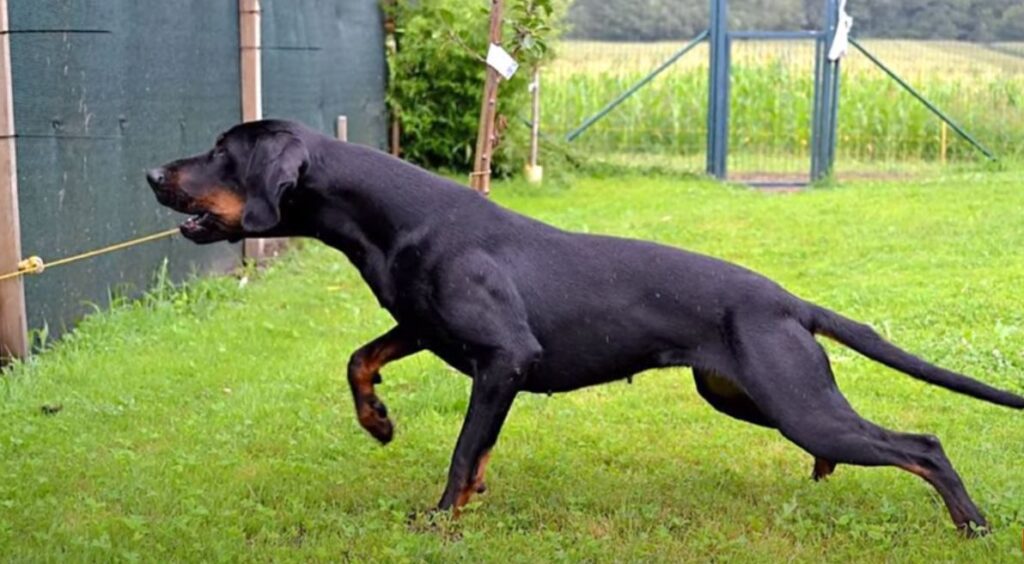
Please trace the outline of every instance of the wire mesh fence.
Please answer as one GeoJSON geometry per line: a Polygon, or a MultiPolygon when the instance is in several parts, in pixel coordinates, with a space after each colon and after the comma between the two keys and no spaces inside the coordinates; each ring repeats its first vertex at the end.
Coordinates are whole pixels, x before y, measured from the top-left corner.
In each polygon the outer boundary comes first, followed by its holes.
{"type": "MultiPolygon", "coordinates": [[[[998,157],[1010,161],[1024,157],[1024,57],[993,50],[984,42],[944,40],[917,40],[859,37],[858,43],[998,157]]],[[[985,156],[859,51],[853,49],[843,61],[839,116],[837,174],[861,171],[924,168],[985,160],[985,156]]]]}
{"type": "MultiPolygon", "coordinates": [[[[632,163],[669,165],[688,170],[702,170],[704,165],[707,112],[708,69],[707,44],[701,44],[685,55],[573,141],[573,145],[591,158],[619,164],[632,163]]],[[[675,41],[627,42],[564,40],[558,47],[558,58],[545,72],[544,99],[545,129],[562,135],[572,131],[679,51],[691,38],[681,38],[675,41]]]]}
{"type": "Polygon", "coordinates": [[[731,93],[728,156],[729,178],[754,182],[771,182],[805,178],[808,173],[812,125],[814,90],[815,41],[808,40],[733,40],[731,48],[731,93]]]}
{"type": "MultiPolygon", "coordinates": [[[[1024,160],[1024,12],[1006,0],[977,0],[892,3],[879,0],[849,0],[847,10],[854,18],[852,33],[861,45],[1001,160],[1024,160]],[[1018,23],[1013,10],[1022,12],[1018,23]]],[[[565,134],[650,73],[708,25],[708,10],[680,0],[635,2],[576,0],[570,10],[568,35],[559,43],[557,58],[545,72],[545,131],[565,134]]],[[[733,179],[805,175],[809,164],[815,81],[815,42],[809,33],[808,39],[769,40],[745,38],[739,32],[729,40],[731,55],[728,168],[733,179]]],[[[839,177],[926,170],[987,160],[985,156],[861,52],[851,46],[841,62],[835,170],[839,177]]],[[[684,170],[704,170],[708,92],[708,47],[703,44],[692,50],[572,142],[591,158],[630,163],[667,163],[684,170]]],[[[758,30],[822,30],[825,0],[778,1],[730,0],[729,33],[758,30]]]]}

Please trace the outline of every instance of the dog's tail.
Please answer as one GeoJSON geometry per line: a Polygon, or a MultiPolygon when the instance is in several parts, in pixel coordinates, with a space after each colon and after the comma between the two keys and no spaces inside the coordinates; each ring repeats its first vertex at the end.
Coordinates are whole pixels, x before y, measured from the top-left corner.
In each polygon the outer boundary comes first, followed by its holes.
{"type": "Polygon", "coordinates": [[[861,354],[885,365],[931,384],[997,404],[1018,409],[1024,409],[1024,397],[1013,393],[995,388],[964,375],[931,364],[903,350],[884,339],[869,326],[850,319],[828,309],[809,303],[809,313],[804,324],[807,329],[813,333],[829,337],[851,348],[861,354]]]}

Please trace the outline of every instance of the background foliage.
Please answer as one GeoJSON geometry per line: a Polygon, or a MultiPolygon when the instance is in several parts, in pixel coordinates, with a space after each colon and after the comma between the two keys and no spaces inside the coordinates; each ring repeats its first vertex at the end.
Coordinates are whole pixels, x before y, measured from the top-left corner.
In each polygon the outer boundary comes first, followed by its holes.
{"type": "MultiPolygon", "coordinates": [[[[395,21],[397,50],[390,57],[389,104],[401,117],[403,157],[425,167],[464,172],[471,170],[479,117],[479,110],[486,69],[482,59],[487,52],[490,2],[483,0],[438,0],[429,2],[399,1],[386,6],[395,21]]],[[[527,115],[529,67],[544,58],[548,52],[546,39],[552,31],[551,23],[557,16],[555,8],[558,0],[513,0],[506,3],[503,45],[521,64],[520,70],[511,80],[503,81],[499,91],[498,130],[502,136],[526,134],[524,128],[507,126],[522,115],[527,115]]],[[[499,142],[492,161],[495,174],[504,175],[523,162],[525,142],[499,142]]]]}

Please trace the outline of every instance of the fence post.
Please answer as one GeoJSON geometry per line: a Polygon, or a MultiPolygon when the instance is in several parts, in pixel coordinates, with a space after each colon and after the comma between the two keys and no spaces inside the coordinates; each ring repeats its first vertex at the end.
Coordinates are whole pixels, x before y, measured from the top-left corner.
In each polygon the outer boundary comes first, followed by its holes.
{"type": "MultiPolygon", "coordinates": [[[[21,256],[20,231],[18,200],[15,137],[10,59],[9,23],[8,19],[7,0],[0,0],[0,274],[15,271],[21,256]]],[[[29,347],[28,340],[24,288],[22,278],[17,277],[0,282],[0,365],[12,358],[22,358],[27,356],[29,347]]]]}
{"type": "Polygon", "coordinates": [[[730,48],[728,34],[728,0],[711,0],[710,8],[711,20],[709,28],[709,86],[707,136],[707,173],[721,179],[725,179],[727,171],[728,129],[730,86],[730,48]]]}
{"type": "Polygon", "coordinates": [[[812,120],[812,144],[811,181],[817,181],[823,179],[832,173],[836,140],[839,79],[839,60],[829,60],[830,43],[835,38],[839,17],[839,0],[825,0],[825,16],[824,29],[816,43],[816,60],[813,113],[812,120]]]}
{"type": "Polygon", "coordinates": [[[347,116],[343,115],[339,115],[336,119],[336,137],[338,140],[348,142],[348,125],[347,116]]]}
{"type": "MultiPolygon", "coordinates": [[[[239,0],[240,64],[240,82],[242,114],[242,122],[262,120],[261,35],[261,0],[239,0]]],[[[258,261],[264,259],[267,252],[267,239],[251,238],[243,242],[243,258],[258,261]]]]}
{"type": "Polygon", "coordinates": [[[261,62],[260,56],[261,42],[261,0],[239,0],[240,61],[242,116],[242,121],[252,121],[262,119],[261,62]]]}

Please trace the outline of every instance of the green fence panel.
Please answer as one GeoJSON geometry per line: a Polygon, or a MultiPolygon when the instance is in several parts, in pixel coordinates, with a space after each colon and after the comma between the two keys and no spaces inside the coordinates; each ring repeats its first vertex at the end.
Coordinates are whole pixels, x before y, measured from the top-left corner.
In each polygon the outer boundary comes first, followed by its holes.
{"type": "Polygon", "coordinates": [[[382,15],[377,0],[265,0],[262,5],[262,40],[263,106],[265,116],[298,120],[326,133],[334,134],[337,115],[348,115],[350,141],[382,148],[386,145],[387,114],[384,99],[386,72],[382,15]]]}
{"type": "MultiPolygon", "coordinates": [[[[180,221],[180,216],[158,206],[144,180],[143,169],[209,147],[218,132],[238,121],[240,115],[237,2],[200,0],[28,0],[8,2],[23,252],[52,260],[168,228],[180,221]]],[[[178,280],[192,271],[226,267],[238,261],[239,248],[225,243],[201,248],[179,238],[151,243],[25,278],[30,328],[49,326],[51,333],[63,331],[95,304],[104,306],[112,288],[134,293],[147,287],[166,256],[170,258],[171,274],[178,280]]]]}

